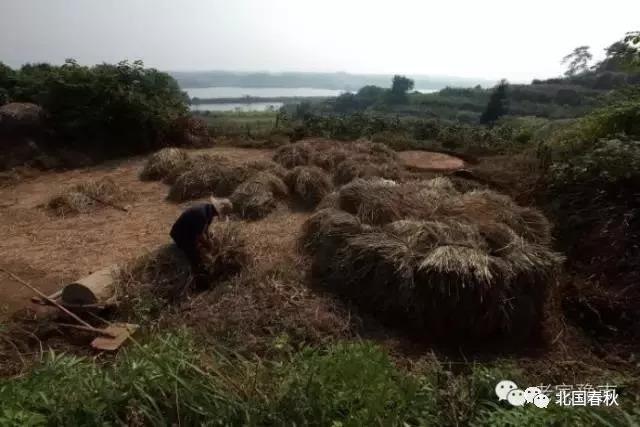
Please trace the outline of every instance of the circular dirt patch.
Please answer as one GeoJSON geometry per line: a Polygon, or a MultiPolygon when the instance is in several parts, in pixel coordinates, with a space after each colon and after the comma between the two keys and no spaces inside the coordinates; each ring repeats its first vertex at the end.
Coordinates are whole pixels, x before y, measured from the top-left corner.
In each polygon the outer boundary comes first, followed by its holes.
{"type": "Polygon", "coordinates": [[[407,168],[421,170],[452,170],[464,168],[465,164],[463,160],[447,154],[417,150],[415,151],[407,151],[399,152],[398,154],[401,160],[407,168]]]}

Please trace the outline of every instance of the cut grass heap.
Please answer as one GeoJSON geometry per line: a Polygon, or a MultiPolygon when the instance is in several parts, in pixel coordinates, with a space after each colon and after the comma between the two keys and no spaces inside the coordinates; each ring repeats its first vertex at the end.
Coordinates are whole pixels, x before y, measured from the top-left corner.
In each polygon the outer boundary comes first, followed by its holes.
{"type": "Polygon", "coordinates": [[[327,196],[332,189],[332,185],[330,177],[319,167],[311,166],[298,166],[291,170],[285,177],[285,181],[297,202],[306,208],[315,208],[325,196],[327,196]]]}
{"type": "Polygon", "coordinates": [[[189,158],[187,153],[183,150],[176,148],[164,148],[150,156],[140,174],[140,179],[146,181],[163,180],[168,183],[172,183],[176,178],[188,168],[189,164],[189,158]]]}
{"type": "MultiPolygon", "coordinates": [[[[143,256],[142,256],[120,269],[115,289],[119,307],[123,313],[139,317],[155,313],[165,301],[174,301],[189,290],[193,282],[192,272],[188,261],[181,250],[171,243],[143,256]]],[[[203,267],[207,281],[211,287],[236,275],[250,262],[242,229],[235,222],[217,222],[212,225],[210,244],[202,246],[203,267]]]]}
{"type": "Polygon", "coordinates": [[[378,177],[390,179],[399,179],[402,174],[402,169],[398,162],[398,158],[394,151],[382,144],[363,141],[349,142],[343,142],[327,140],[306,140],[294,144],[290,144],[280,147],[274,155],[274,160],[289,169],[299,166],[317,166],[332,174],[336,184],[345,184],[359,177],[363,178],[378,177]]]}
{"type": "Polygon", "coordinates": [[[519,207],[507,197],[487,191],[460,194],[446,178],[397,185],[383,180],[366,181],[359,179],[341,188],[335,201],[337,209],[324,209],[312,216],[303,227],[301,243],[306,253],[312,256],[312,275],[316,282],[354,301],[366,309],[393,323],[406,325],[414,331],[434,339],[459,343],[495,338],[499,336],[526,339],[532,336],[540,322],[548,284],[562,258],[547,247],[550,238],[548,222],[536,211],[519,207]]]}
{"type": "Polygon", "coordinates": [[[283,181],[278,177],[268,172],[258,172],[239,186],[233,193],[230,198],[236,213],[242,218],[256,220],[264,217],[274,210],[277,205],[277,199],[285,198],[288,194],[287,188],[283,181]]]}
{"type": "Polygon", "coordinates": [[[133,194],[119,186],[113,179],[107,177],[97,180],[91,180],[76,185],[64,192],[52,198],[47,204],[47,208],[51,210],[54,215],[61,216],[90,212],[94,209],[112,204],[116,204],[132,200],[133,194]]]}
{"type": "Polygon", "coordinates": [[[203,154],[193,158],[187,170],[179,176],[171,187],[167,197],[170,201],[181,202],[208,196],[212,194],[218,197],[228,197],[242,182],[246,180],[249,174],[247,166],[234,164],[227,159],[221,156],[203,154]]]}

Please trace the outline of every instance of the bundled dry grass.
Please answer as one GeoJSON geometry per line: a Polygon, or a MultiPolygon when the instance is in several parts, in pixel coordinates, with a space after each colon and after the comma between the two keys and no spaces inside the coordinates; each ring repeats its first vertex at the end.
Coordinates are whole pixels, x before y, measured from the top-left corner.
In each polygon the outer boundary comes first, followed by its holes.
{"type": "Polygon", "coordinates": [[[189,158],[187,153],[183,150],[176,148],[164,148],[150,156],[140,174],[140,179],[148,181],[159,180],[164,180],[171,182],[188,168],[189,164],[189,158]]]}
{"type": "Polygon", "coordinates": [[[341,209],[355,215],[366,224],[381,225],[407,217],[420,217],[422,205],[418,201],[415,187],[400,186],[383,179],[375,179],[369,180],[357,179],[338,190],[337,206],[341,209]]]}
{"type": "Polygon", "coordinates": [[[451,180],[445,177],[439,177],[430,180],[409,182],[395,185],[390,181],[378,179],[357,179],[339,189],[336,196],[321,203],[325,207],[333,206],[355,215],[363,222],[374,225],[382,225],[405,218],[429,220],[439,220],[454,219],[480,225],[503,224],[511,229],[519,236],[533,243],[546,245],[551,242],[551,225],[544,215],[534,208],[518,206],[510,197],[488,190],[474,190],[464,193],[459,191],[451,180]]]}
{"type": "Polygon", "coordinates": [[[297,166],[308,165],[310,161],[312,149],[308,143],[298,142],[299,143],[285,145],[277,149],[273,157],[274,161],[289,169],[297,166]]]}
{"type": "Polygon", "coordinates": [[[283,181],[273,174],[266,172],[258,172],[239,186],[233,193],[230,198],[235,212],[242,218],[256,220],[264,217],[274,210],[277,205],[277,199],[281,199],[286,197],[288,193],[287,188],[283,181]]]}
{"type": "Polygon", "coordinates": [[[334,172],[334,182],[339,185],[348,183],[357,178],[367,178],[378,177],[393,180],[398,180],[401,176],[401,168],[397,162],[391,160],[385,161],[374,160],[370,157],[364,156],[352,156],[337,165],[334,172]]]}
{"type": "Polygon", "coordinates": [[[204,154],[196,157],[189,163],[189,168],[177,178],[171,187],[167,199],[176,202],[181,202],[207,196],[212,194],[218,197],[227,197],[248,177],[249,171],[246,166],[234,164],[224,157],[204,154]]]}
{"type": "Polygon", "coordinates": [[[333,174],[334,181],[338,184],[345,184],[356,178],[380,177],[394,180],[400,178],[402,170],[395,152],[383,144],[367,142],[368,141],[343,142],[327,140],[307,140],[280,147],[274,156],[274,160],[287,168],[293,168],[299,166],[317,166],[333,174]]]}
{"type": "Polygon", "coordinates": [[[330,193],[332,189],[332,185],[330,177],[319,167],[311,166],[298,166],[289,172],[284,179],[286,183],[297,202],[306,208],[313,208],[317,206],[326,195],[330,193]]]}
{"type": "Polygon", "coordinates": [[[133,199],[133,194],[120,186],[112,179],[107,177],[97,180],[91,180],[75,185],[68,190],[54,197],[48,202],[47,206],[55,215],[62,216],[71,214],[86,213],[100,207],[119,204],[133,199]]]}
{"type": "Polygon", "coordinates": [[[541,212],[534,208],[518,206],[510,197],[489,190],[475,190],[464,194],[452,203],[448,205],[442,214],[468,218],[479,223],[495,222],[502,223],[508,226],[519,235],[531,242],[546,245],[550,243],[552,238],[550,223],[541,212]]]}
{"type": "Polygon", "coordinates": [[[215,282],[224,281],[240,273],[250,262],[245,236],[242,230],[242,226],[235,222],[218,222],[213,225],[210,239],[203,254],[203,259],[204,267],[211,286],[215,285],[215,282]]]}
{"type": "Polygon", "coordinates": [[[330,208],[326,208],[318,211],[303,224],[302,231],[302,236],[299,243],[301,248],[305,251],[310,252],[314,252],[326,245],[328,240],[337,239],[342,243],[347,237],[359,234],[363,231],[364,227],[356,217],[345,212],[330,208]]]}
{"type": "MultiPolygon", "coordinates": [[[[175,301],[191,289],[194,283],[191,267],[183,252],[174,245],[170,243],[134,260],[120,269],[117,275],[115,294],[119,304],[119,310],[126,315],[139,317],[148,315],[156,316],[166,303],[175,301]]],[[[238,274],[250,263],[244,235],[240,226],[232,222],[217,222],[213,224],[210,242],[202,247],[203,270],[206,274],[206,280],[210,287],[214,287],[217,283],[225,281],[238,274]]]]}
{"type": "Polygon", "coordinates": [[[450,340],[456,343],[506,336],[526,339],[536,332],[550,279],[563,258],[547,247],[542,224],[548,224],[544,217],[516,205],[509,198],[493,193],[459,193],[449,179],[439,178],[434,180],[398,185],[383,181],[356,180],[340,189],[332,203],[343,210],[323,209],[312,216],[303,227],[301,241],[302,249],[312,257],[312,276],[319,283],[354,301],[367,310],[396,325],[402,325],[437,340],[450,340]],[[486,200],[483,205],[477,201],[479,196],[486,200]]]}
{"type": "Polygon", "coordinates": [[[282,179],[284,178],[287,173],[287,170],[277,163],[273,161],[269,160],[255,160],[245,164],[245,165],[249,171],[262,172],[268,172],[282,179]]]}

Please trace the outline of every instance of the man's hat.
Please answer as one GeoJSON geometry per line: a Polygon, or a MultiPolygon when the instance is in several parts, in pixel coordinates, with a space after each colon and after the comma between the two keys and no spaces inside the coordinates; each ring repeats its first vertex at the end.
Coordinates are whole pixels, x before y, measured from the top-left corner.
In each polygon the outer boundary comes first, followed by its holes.
{"type": "Polygon", "coordinates": [[[209,199],[211,204],[213,205],[217,212],[221,216],[226,216],[230,214],[233,210],[233,206],[230,200],[226,198],[216,198],[212,196],[209,199]]]}

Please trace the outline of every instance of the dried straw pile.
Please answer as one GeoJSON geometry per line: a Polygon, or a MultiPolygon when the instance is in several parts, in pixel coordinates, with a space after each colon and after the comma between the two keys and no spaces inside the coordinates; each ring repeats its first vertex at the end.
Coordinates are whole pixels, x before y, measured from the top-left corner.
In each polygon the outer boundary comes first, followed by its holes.
{"type": "Polygon", "coordinates": [[[278,149],[274,155],[274,160],[289,169],[299,166],[317,166],[332,174],[336,184],[345,184],[359,177],[363,178],[378,177],[396,180],[402,176],[402,170],[395,152],[383,144],[362,141],[350,142],[344,142],[325,140],[306,140],[300,142],[283,146],[278,149]]]}
{"type": "Polygon", "coordinates": [[[321,168],[313,166],[297,166],[286,174],[285,181],[291,193],[299,204],[306,208],[313,209],[331,192],[333,186],[330,178],[321,168]]]}
{"type": "Polygon", "coordinates": [[[563,258],[547,247],[550,238],[548,221],[535,210],[519,207],[508,198],[488,191],[473,191],[461,195],[447,179],[440,179],[396,185],[387,182],[357,180],[339,190],[333,200],[335,208],[319,210],[304,226],[300,243],[303,249],[312,259],[312,277],[318,283],[353,301],[388,322],[406,327],[436,340],[449,341],[458,344],[505,336],[522,339],[529,339],[539,325],[547,288],[554,273],[563,258]]]}
{"type": "Polygon", "coordinates": [[[247,219],[255,220],[263,218],[276,208],[278,199],[282,199],[287,197],[288,193],[286,185],[280,178],[273,174],[268,172],[258,172],[240,185],[237,188],[230,197],[235,212],[241,217],[247,219]]]}
{"type": "Polygon", "coordinates": [[[150,156],[147,161],[140,174],[140,179],[145,181],[164,180],[168,183],[172,183],[176,178],[188,168],[189,164],[189,158],[187,153],[183,150],[171,147],[162,149],[150,156]]]}
{"type": "Polygon", "coordinates": [[[188,168],[185,172],[179,175],[171,187],[167,198],[172,201],[177,202],[181,202],[208,196],[212,194],[218,197],[228,197],[241,183],[245,181],[250,173],[249,169],[243,165],[234,164],[225,157],[213,155],[204,154],[195,157],[192,159],[188,168]]]}
{"type": "Polygon", "coordinates": [[[97,208],[109,205],[116,205],[133,199],[133,194],[120,186],[111,178],[106,177],[98,180],[91,180],[76,185],[64,192],[53,197],[47,204],[47,208],[51,210],[54,215],[61,216],[89,212],[97,208]]]}
{"type": "MultiPolygon", "coordinates": [[[[159,310],[164,303],[176,300],[192,289],[195,284],[189,263],[182,251],[171,243],[143,256],[141,256],[119,270],[115,290],[121,311],[137,316],[147,314],[155,315],[160,313],[132,313],[144,306],[153,311],[159,310]]],[[[202,247],[203,265],[209,287],[213,287],[219,282],[227,280],[241,272],[250,263],[244,235],[238,224],[231,222],[215,222],[212,227],[211,243],[202,247]]]]}
{"type": "Polygon", "coordinates": [[[284,178],[287,173],[287,170],[279,164],[273,161],[269,160],[256,160],[246,163],[245,165],[249,171],[256,172],[268,172],[282,179],[284,178]]]}

